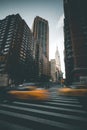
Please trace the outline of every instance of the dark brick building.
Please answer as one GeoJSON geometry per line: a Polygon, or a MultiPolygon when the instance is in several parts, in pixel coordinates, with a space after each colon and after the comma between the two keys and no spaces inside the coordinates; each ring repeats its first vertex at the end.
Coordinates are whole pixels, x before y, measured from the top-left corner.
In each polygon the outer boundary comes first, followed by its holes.
{"type": "Polygon", "coordinates": [[[65,62],[66,78],[68,84],[69,82],[69,84],[73,82],[80,82],[84,77],[86,80],[87,76],[87,1],[85,0],[64,0],[64,12],[65,16],[64,23],[64,35],[65,43],[64,41],[65,49],[65,62]]]}
{"type": "Polygon", "coordinates": [[[26,23],[20,16],[20,15],[18,14],[14,15],[10,15],[5,18],[6,19],[0,20],[0,75],[7,75],[9,81],[16,83],[20,83],[24,81],[24,80],[31,81],[34,76],[34,69],[33,62],[34,64],[33,49],[33,37],[30,29],[26,23]]]}

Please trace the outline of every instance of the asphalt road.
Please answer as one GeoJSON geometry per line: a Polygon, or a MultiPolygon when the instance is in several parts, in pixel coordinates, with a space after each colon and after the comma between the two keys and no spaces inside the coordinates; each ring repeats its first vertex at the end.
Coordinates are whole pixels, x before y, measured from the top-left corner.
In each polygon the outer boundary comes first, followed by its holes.
{"type": "Polygon", "coordinates": [[[51,100],[43,102],[34,102],[20,101],[8,102],[5,100],[3,100],[5,101],[0,103],[0,130],[46,130],[44,129],[49,130],[86,130],[87,128],[87,114],[86,101],[86,97],[82,98],[83,97],[76,97],[60,96],[57,94],[56,87],[48,89],[51,93],[51,100]]]}

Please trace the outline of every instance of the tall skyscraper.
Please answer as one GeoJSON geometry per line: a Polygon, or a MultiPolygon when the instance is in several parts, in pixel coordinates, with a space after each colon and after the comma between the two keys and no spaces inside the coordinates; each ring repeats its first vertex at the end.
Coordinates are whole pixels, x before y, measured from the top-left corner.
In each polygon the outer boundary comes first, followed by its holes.
{"type": "Polygon", "coordinates": [[[56,49],[55,56],[56,68],[56,80],[57,82],[61,82],[62,77],[63,79],[63,74],[61,70],[60,57],[58,49],[58,46],[56,49]]]}
{"type": "Polygon", "coordinates": [[[87,48],[87,5],[87,1],[85,0],[84,1],[80,0],[75,0],[77,1],[71,0],[64,0],[64,11],[65,15],[64,24],[64,28],[65,44],[64,42],[65,48],[65,63],[66,77],[67,83],[77,82],[81,82],[82,79],[87,79],[87,48]]]}
{"type": "Polygon", "coordinates": [[[32,73],[31,71],[34,69],[32,69],[33,65],[33,56],[32,52],[33,48],[32,41],[32,36],[33,36],[30,29],[27,25],[25,21],[21,18],[19,14],[15,14],[17,15],[10,15],[5,18],[6,19],[0,20],[0,75],[7,75],[8,79],[16,83],[25,81],[23,80],[25,79],[29,79],[32,73]]]}
{"type": "Polygon", "coordinates": [[[58,46],[56,49],[55,55],[56,67],[60,72],[61,70],[61,66],[60,61],[60,57],[58,49],[58,46]]]}
{"type": "Polygon", "coordinates": [[[37,62],[36,60],[37,64],[38,68],[37,67],[38,72],[38,76],[43,78],[48,77],[49,77],[49,28],[48,21],[38,16],[36,16],[34,20],[33,27],[33,35],[36,42],[36,46],[38,43],[38,47],[36,49],[37,54],[36,52],[37,62]]]}

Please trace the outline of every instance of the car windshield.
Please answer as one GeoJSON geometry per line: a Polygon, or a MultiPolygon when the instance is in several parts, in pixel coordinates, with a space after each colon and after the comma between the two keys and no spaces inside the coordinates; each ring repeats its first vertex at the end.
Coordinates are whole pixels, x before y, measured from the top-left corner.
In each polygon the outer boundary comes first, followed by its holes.
{"type": "Polygon", "coordinates": [[[35,86],[37,84],[35,83],[23,83],[22,86],[35,86]]]}
{"type": "Polygon", "coordinates": [[[22,91],[22,90],[25,91],[29,91],[37,89],[34,87],[29,86],[27,87],[18,87],[17,90],[22,91]]]}

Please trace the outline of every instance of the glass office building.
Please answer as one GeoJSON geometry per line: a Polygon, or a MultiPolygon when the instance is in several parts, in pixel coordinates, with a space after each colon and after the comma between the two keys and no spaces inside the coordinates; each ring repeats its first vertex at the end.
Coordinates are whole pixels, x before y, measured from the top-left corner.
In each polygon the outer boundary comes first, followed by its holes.
{"type": "Polygon", "coordinates": [[[42,77],[42,79],[50,77],[49,76],[49,28],[48,21],[38,16],[36,16],[34,20],[33,27],[33,34],[34,38],[36,41],[37,48],[36,49],[36,53],[37,51],[36,56],[37,61],[36,59],[37,66],[38,74],[39,77],[42,77]]]}

